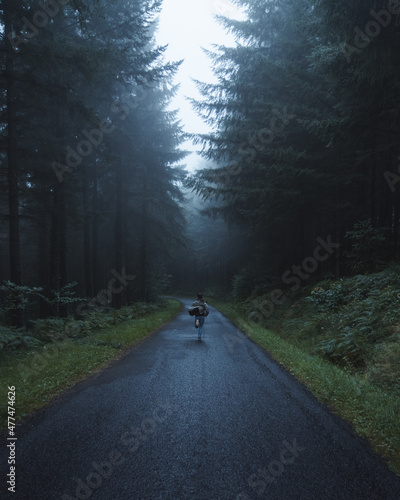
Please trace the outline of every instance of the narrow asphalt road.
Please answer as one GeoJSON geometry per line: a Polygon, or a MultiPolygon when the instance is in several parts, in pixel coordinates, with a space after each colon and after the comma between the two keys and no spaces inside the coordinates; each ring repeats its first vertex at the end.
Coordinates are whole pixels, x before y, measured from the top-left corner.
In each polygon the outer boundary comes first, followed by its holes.
{"type": "Polygon", "coordinates": [[[8,468],[6,442],[0,442],[1,498],[36,500],[69,500],[90,498],[94,500],[184,500],[254,500],[258,499],[281,500],[400,500],[400,480],[344,422],[334,416],[298,382],[263,351],[237,331],[232,324],[213,308],[204,326],[204,342],[198,342],[193,320],[184,308],[178,317],[117,363],[96,377],[82,383],[66,393],[47,409],[19,428],[16,452],[16,494],[8,493],[6,484],[8,468]]]}

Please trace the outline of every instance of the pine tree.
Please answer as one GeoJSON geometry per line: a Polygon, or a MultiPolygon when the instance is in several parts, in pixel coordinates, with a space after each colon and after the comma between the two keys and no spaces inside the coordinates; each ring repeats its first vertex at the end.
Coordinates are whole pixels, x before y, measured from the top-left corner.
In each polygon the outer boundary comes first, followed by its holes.
{"type": "Polygon", "coordinates": [[[319,266],[319,272],[344,272],[343,257],[346,246],[345,234],[359,220],[371,219],[376,227],[391,226],[395,253],[398,247],[399,196],[395,190],[389,195],[397,180],[395,168],[398,109],[395,98],[398,83],[390,82],[390,75],[397,74],[399,65],[397,59],[398,18],[382,5],[366,8],[364,1],[336,2],[303,0],[299,2],[243,0],[236,2],[245,8],[247,19],[243,21],[219,20],[236,38],[235,48],[220,47],[210,55],[218,81],[215,85],[199,84],[204,99],[194,103],[196,109],[214,128],[212,133],[196,138],[203,146],[203,156],[214,161],[213,167],[201,170],[188,184],[205,199],[214,198],[219,204],[212,210],[231,222],[247,223],[253,230],[254,248],[249,259],[264,266],[265,273],[280,275],[286,268],[312,254],[316,244],[316,237],[330,235],[344,244],[337,254],[319,266]],[[369,41],[360,31],[368,32],[369,41]],[[350,41],[357,50],[349,48],[350,41]]]}
{"type": "MultiPolygon", "coordinates": [[[[77,0],[63,6],[28,40],[18,23],[9,38],[6,30],[1,42],[18,61],[12,78],[4,81],[18,86],[19,108],[5,101],[13,95],[4,88],[4,105],[1,111],[2,127],[5,131],[12,111],[16,133],[5,137],[10,143],[18,137],[18,163],[15,171],[11,149],[4,157],[9,171],[18,173],[16,194],[10,196],[17,214],[10,224],[19,237],[23,226],[21,255],[24,266],[24,282],[43,286],[49,302],[71,281],[77,280],[79,294],[96,295],[109,282],[113,272],[130,274],[137,271],[138,279],[119,294],[108,291],[108,300],[118,307],[129,300],[155,298],[148,290],[152,279],[166,263],[182,240],[183,222],[180,204],[182,197],[179,187],[183,172],[175,166],[185,155],[177,149],[182,140],[182,132],[175,115],[166,109],[174,89],[171,82],[178,64],[163,61],[164,48],[155,46],[153,41],[155,17],[162,2],[142,0],[106,2],[94,0],[83,2],[77,0]],[[136,268],[141,257],[146,263],[146,269],[136,268]]],[[[14,19],[34,19],[35,9],[27,2],[15,9],[14,19]]],[[[51,309],[43,302],[40,315],[67,314],[66,307],[51,309]]],[[[3,1],[2,15],[5,20],[11,7],[3,1]]]]}

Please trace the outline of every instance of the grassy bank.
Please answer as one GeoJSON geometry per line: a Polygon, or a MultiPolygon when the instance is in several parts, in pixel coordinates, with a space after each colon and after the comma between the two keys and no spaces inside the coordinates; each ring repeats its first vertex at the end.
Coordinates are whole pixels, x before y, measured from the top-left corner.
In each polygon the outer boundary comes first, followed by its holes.
{"type": "Polygon", "coordinates": [[[350,423],[357,433],[368,440],[375,451],[385,458],[394,472],[400,475],[400,427],[399,423],[400,407],[400,396],[390,390],[386,391],[367,380],[360,374],[351,372],[307,351],[309,347],[302,348],[298,342],[293,343],[268,329],[252,324],[243,313],[238,312],[237,308],[230,304],[213,304],[253,340],[265,349],[281,364],[299,380],[304,383],[313,394],[323,403],[330,407],[333,412],[350,423]]]}
{"type": "Polygon", "coordinates": [[[123,355],[128,349],[137,344],[156,329],[172,319],[181,308],[181,304],[175,300],[169,300],[166,306],[138,319],[128,320],[103,329],[97,329],[79,337],[45,345],[35,349],[25,349],[9,352],[2,352],[0,356],[0,430],[4,430],[7,426],[7,398],[8,386],[16,386],[16,412],[14,416],[18,420],[49,403],[54,396],[58,395],[66,389],[103,368],[113,360],[123,355]]]}

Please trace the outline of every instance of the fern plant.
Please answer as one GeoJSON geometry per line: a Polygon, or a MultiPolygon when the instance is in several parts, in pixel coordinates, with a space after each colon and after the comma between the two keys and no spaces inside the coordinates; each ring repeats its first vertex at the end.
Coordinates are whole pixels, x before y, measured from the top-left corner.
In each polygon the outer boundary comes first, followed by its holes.
{"type": "Polygon", "coordinates": [[[39,340],[27,334],[25,330],[21,328],[6,327],[0,325],[0,350],[14,350],[19,348],[28,347],[37,347],[42,344],[39,340]]]}
{"type": "Polygon", "coordinates": [[[374,228],[370,220],[361,221],[355,224],[353,230],[347,232],[345,238],[351,243],[351,249],[345,253],[346,255],[350,269],[353,273],[369,273],[378,270],[378,267],[388,262],[390,253],[389,250],[390,230],[383,228],[374,228]]]}
{"type": "Polygon", "coordinates": [[[6,281],[0,286],[0,290],[6,292],[6,299],[1,311],[3,319],[7,324],[12,324],[15,317],[17,316],[25,322],[26,318],[26,311],[29,304],[39,297],[43,299],[45,298],[42,293],[44,288],[40,287],[33,287],[18,285],[10,281],[6,281]]]}
{"type": "Polygon", "coordinates": [[[39,300],[43,300],[49,304],[53,309],[54,315],[58,316],[61,307],[67,305],[82,301],[84,299],[74,296],[75,292],[71,289],[76,286],[77,282],[68,284],[58,290],[51,290],[48,294],[44,294],[43,287],[33,287],[22,285],[18,285],[10,281],[6,281],[0,286],[0,290],[6,292],[6,297],[5,302],[1,310],[1,315],[5,324],[11,324],[16,314],[22,319],[22,323],[25,324],[27,320],[27,310],[31,307],[39,300]]]}

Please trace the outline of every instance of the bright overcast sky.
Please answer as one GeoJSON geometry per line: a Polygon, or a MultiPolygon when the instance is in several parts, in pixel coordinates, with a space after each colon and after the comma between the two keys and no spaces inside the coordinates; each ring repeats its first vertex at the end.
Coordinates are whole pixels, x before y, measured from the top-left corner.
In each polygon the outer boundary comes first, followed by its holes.
{"type": "MultiPolygon", "coordinates": [[[[160,15],[157,39],[160,45],[167,45],[166,60],[173,61],[184,60],[174,82],[180,84],[179,94],[173,102],[173,109],[179,109],[181,119],[186,132],[204,132],[208,130],[206,125],[197,115],[185,97],[200,97],[197,88],[190,78],[208,82],[213,81],[213,74],[210,67],[211,62],[202,51],[202,47],[211,49],[213,44],[228,45],[233,45],[233,38],[227,35],[224,29],[212,17],[217,14],[229,17],[238,17],[238,13],[228,0],[164,0],[162,11],[160,15]]],[[[188,165],[197,163],[199,157],[186,158],[188,165]]],[[[190,143],[183,145],[185,149],[195,150],[194,146],[190,143]]]]}

